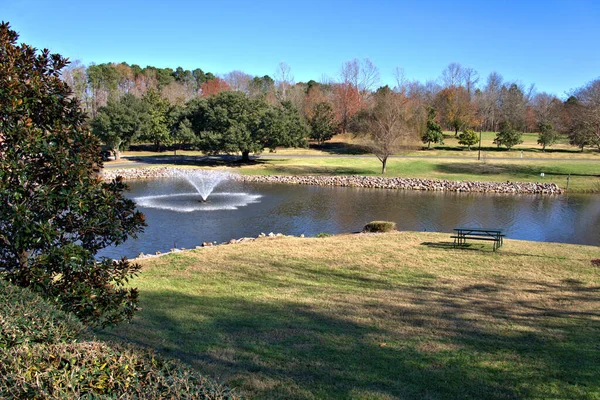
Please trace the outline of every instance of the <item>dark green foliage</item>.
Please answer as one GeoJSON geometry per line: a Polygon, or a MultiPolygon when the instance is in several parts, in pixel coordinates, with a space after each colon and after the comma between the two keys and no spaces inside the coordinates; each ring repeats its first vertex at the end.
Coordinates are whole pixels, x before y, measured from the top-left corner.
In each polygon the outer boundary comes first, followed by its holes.
{"type": "Polygon", "coordinates": [[[435,120],[436,116],[436,110],[432,107],[428,107],[428,114],[426,126],[426,129],[421,139],[423,143],[427,143],[429,149],[432,142],[435,143],[443,144],[443,134],[442,129],[439,123],[435,120]]]}
{"type": "Polygon", "coordinates": [[[298,110],[288,101],[284,101],[280,107],[269,107],[261,118],[260,127],[264,140],[264,147],[272,150],[279,146],[286,147],[307,147],[306,139],[309,134],[309,128],[304,121],[298,110]]]}
{"type": "Polygon", "coordinates": [[[458,142],[460,145],[464,145],[468,146],[468,149],[471,150],[471,146],[477,144],[479,141],[479,137],[477,133],[473,130],[471,129],[465,129],[462,133],[458,135],[458,142]]]}
{"type": "Polygon", "coordinates": [[[51,299],[64,309],[72,311],[85,323],[105,325],[131,318],[137,302],[137,291],[122,286],[131,275],[137,273],[139,267],[124,260],[117,262],[108,259],[97,263],[93,258],[97,251],[107,246],[120,243],[144,229],[143,215],[135,211],[135,204],[122,195],[126,187],[119,179],[105,184],[97,177],[102,163],[98,139],[85,128],[85,115],[80,111],[78,100],[70,98],[70,90],[59,77],[66,62],[61,56],[44,51],[40,54],[28,45],[16,46],[17,34],[3,23],[0,27],[0,103],[0,223],[0,276],[21,286],[29,287],[51,299]]]}
{"type": "Polygon", "coordinates": [[[142,131],[142,128],[148,124],[148,110],[146,104],[131,94],[127,94],[118,100],[109,100],[106,106],[99,109],[97,117],[93,120],[91,125],[92,133],[109,146],[114,153],[117,160],[120,158],[120,152],[132,143],[142,131]]]}
{"type": "Polygon", "coordinates": [[[545,151],[546,147],[552,145],[558,140],[559,136],[558,132],[554,129],[551,123],[538,123],[538,129],[539,131],[537,143],[543,146],[542,150],[545,151]]]}
{"type": "Polygon", "coordinates": [[[326,141],[331,139],[335,133],[335,116],[333,110],[333,108],[329,102],[319,102],[314,107],[312,116],[309,121],[309,124],[311,129],[310,138],[317,141],[320,145],[326,141]]]}
{"type": "Polygon", "coordinates": [[[318,238],[324,238],[334,236],[331,233],[323,232],[316,234],[317,239],[318,238]]]}
{"type": "Polygon", "coordinates": [[[143,398],[148,399],[171,398],[226,399],[239,398],[226,388],[206,379],[181,363],[156,356],[150,351],[132,346],[122,346],[97,342],[74,315],[61,311],[31,291],[0,280],[0,398],[98,398],[143,398]]]}
{"type": "Polygon", "coordinates": [[[365,225],[364,229],[362,230],[365,232],[388,232],[396,230],[396,224],[395,222],[387,221],[372,221],[365,225]]]}
{"type": "Polygon", "coordinates": [[[142,100],[146,107],[147,113],[146,123],[143,128],[142,139],[150,141],[154,143],[157,151],[160,151],[161,145],[170,145],[172,140],[168,126],[168,118],[169,104],[167,100],[163,98],[158,91],[151,89],[144,96],[142,100]]]}
{"type": "Polygon", "coordinates": [[[263,98],[249,98],[241,92],[225,91],[205,99],[193,100],[189,105],[189,118],[196,133],[199,137],[199,145],[202,150],[208,153],[232,153],[241,152],[243,162],[249,161],[249,154],[261,152],[266,148],[273,149],[278,146],[304,146],[307,133],[307,129],[298,112],[289,103],[283,104],[281,108],[272,108],[263,98]]]}
{"type": "Polygon", "coordinates": [[[72,314],[63,312],[28,289],[19,287],[0,280],[0,348],[8,348],[29,343],[55,343],[72,341],[79,337],[84,328],[80,321],[72,314]]]}
{"type": "Polygon", "coordinates": [[[42,398],[100,398],[143,399],[236,399],[240,398],[225,387],[205,378],[180,362],[156,356],[152,351],[131,346],[125,346],[91,341],[80,343],[61,343],[50,345],[35,344],[19,346],[9,349],[0,349],[0,397],[19,399],[42,398]]]}
{"type": "Polygon", "coordinates": [[[494,140],[494,144],[501,146],[503,145],[510,149],[514,146],[523,142],[521,138],[522,135],[521,132],[516,129],[508,122],[503,122],[500,126],[500,131],[494,140]]]}

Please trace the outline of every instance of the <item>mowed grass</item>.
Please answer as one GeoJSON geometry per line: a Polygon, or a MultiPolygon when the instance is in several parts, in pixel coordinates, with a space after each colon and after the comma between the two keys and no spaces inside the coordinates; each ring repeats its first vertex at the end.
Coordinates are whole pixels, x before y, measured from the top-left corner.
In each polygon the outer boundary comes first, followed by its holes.
{"type": "Polygon", "coordinates": [[[233,386],[252,399],[411,399],[497,399],[528,398],[596,399],[600,397],[600,269],[590,261],[600,258],[600,248],[509,240],[495,253],[488,244],[476,244],[466,249],[452,249],[448,234],[403,232],[399,233],[306,238],[261,239],[253,242],[209,248],[143,261],[143,273],[131,283],[140,289],[142,309],[132,323],[104,333],[107,337],[140,343],[186,361],[201,372],[233,386]]]}
{"type": "MultiPolygon", "coordinates": [[[[600,192],[600,163],[595,161],[586,162],[582,161],[524,160],[495,160],[489,159],[485,161],[446,159],[389,159],[385,176],[393,177],[397,176],[410,178],[441,179],[456,181],[510,181],[555,183],[564,189],[567,185],[567,179],[570,175],[569,189],[573,191],[586,192],[600,192]]],[[[347,158],[287,158],[262,160],[252,165],[238,167],[236,171],[246,174],[281,175],[381,175],[381,164],[375,157],[347,158]]]]}

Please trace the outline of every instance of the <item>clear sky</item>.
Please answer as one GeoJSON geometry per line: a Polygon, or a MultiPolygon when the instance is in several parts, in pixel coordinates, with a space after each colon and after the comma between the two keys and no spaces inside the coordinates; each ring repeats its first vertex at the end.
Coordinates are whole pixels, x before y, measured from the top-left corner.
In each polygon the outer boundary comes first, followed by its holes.
{"type": "Polygon", "coordinates": [[[382,82],[392,85],[394,67],[404,67],[407,79],[423,81],[437,78],[449,63],[454,62],[476,69],[484,80],[490,72],[497,71],[507,80],[536,85],[538,91],[545,91],[564,97],[565,92],[600,77],[600,0],[535,0],[411,1],[263,0],[164,1],[112,0],[85,1],[69,0],[0,0],[0,19],[10,22],[13,29],[20,33],[20,41],[61,54],[84,63],[123,62],[145,66],[199,68],[219,75],[237,69],[253,75],[273,75],[279,63],[284,60],[290,66],[296,81],[320,80],[325,75],[336,79],[343,62],[356,58],[369,58],[380,69],[382,82]]]}

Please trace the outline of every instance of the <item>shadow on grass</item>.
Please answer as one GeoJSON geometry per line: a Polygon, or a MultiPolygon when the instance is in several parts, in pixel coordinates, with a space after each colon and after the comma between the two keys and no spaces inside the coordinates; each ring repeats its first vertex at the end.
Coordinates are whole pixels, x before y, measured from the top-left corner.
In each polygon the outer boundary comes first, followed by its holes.
{"type": "Polygon", "coordinates": [[[369,154],[370,152],[369,148],[365,146],[354,144],[339,142],[331,142],[333,143],[315,144],[310,144],[309,148],[316,150],[322,151],[330,154],[341,155],[360,155],[369,154]]]}
{"type": "Polygon", "coordinates": [[[451,249],[455,250],[455,249],[467,251],[479,251],[486,250],[493,251],[493,245],[488,245],[481,243],[467,243],[463,245],[459,246],[455,246],[454,242],[424,242],[420,244],[431,248],[446,249],[451,249]]]}
{"type": "MultiPolygon", "coordinates": [[[[201,295],[193,296],[172,291],[142,292],[142,311],[131,324],[105,333],[105,337],[136,342],[188,362],[203,373],[224,381],[253,398],[307,399],[312,398],[426,398],[449,399],[566,398],[593,398],[600,394],[600,386],[597,377],[600,372],[600,311],[597,311],[599,288],[583,286],[576,282],[549,283],[502,278],[481,284],[450,287],[436,282],[391,288],[386,287],[382,296],[333,297],[329,302],[269,300],[269,296],[201,295]]],[[[275,277],[267,277],[265,284],[272,287],[275,277]]],[[[296,283],[294,289],[302,289],[302,283],[296,283]]]]}
{"type": "Polygon", "coordinates": [[[146,156],[132,156],[128,157],[129,161],[147,164],[167,164],[187,166],[218,167],[224,167],[237,168],[245,166],[266,164],[269,162],[251,158],[249,162],[242,162],[240,156],[227,155],[205,156],[199,156],[179,155],[177,156],[164,154],[166,155],[146,156]]]}

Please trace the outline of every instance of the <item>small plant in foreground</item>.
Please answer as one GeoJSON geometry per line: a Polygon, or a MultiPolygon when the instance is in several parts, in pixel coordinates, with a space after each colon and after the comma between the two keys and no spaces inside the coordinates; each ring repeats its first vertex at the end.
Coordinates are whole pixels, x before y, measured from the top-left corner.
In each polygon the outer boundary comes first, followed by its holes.
{"type": "Polygon", "coordinates": [[[387,221],[372,221],[365,225],[364,229],[362,230],[365,232],[389,232],[395,230],[396,230],[396,224],[395,222],[387,221]]]}

